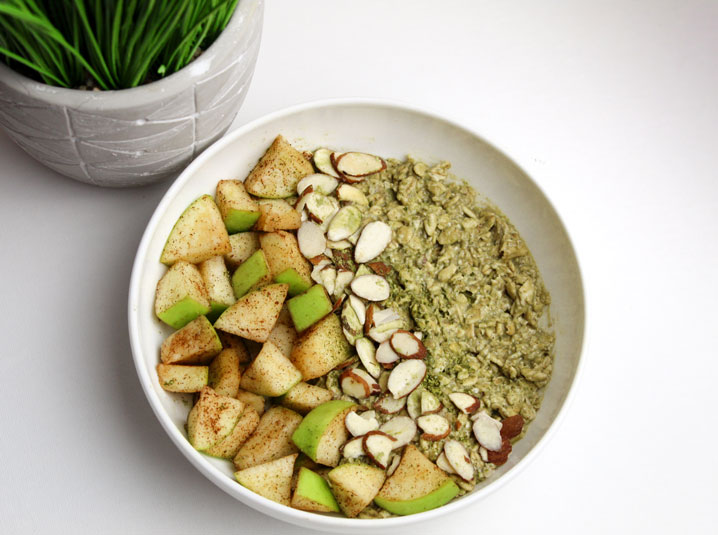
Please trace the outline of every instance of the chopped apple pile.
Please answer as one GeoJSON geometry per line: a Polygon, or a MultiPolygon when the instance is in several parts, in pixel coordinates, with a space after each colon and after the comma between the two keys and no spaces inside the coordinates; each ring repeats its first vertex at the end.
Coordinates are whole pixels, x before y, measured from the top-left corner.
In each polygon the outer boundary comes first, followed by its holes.
{"type": "Polygon", "coordinates": [[[200,452],[233,462],[238,483],[268,499],[300,510],[356,517],[372,503],[396,515],[412,514],[444,505],[462,491],[456,483],[473,484],[478,462],[504,464],[511,450],[511,441],[521,434],[524,422],[518,414],[499,422],[482,409],[479,399],[465,392],[432,392],[425,383],[429,353],[420,332],[412,332],[399,313],[383,303],[399,288],[392,281],[392,267],[379,260],[383,251],[392,244],[392,227],[370,216],[368,199],[356,185],[370,175],[387,169],[384,159],[362,152],[336,152],[320,147],[308,158],[279,135],[245,180],[219,179],[214,197],[203,194],[182,213],[169,234],[160,261],[169,267],[155,289],[155,315],[174,330],[161,345],[157,370],[159,384],[166,392],[196,396],[187,421],[187,440],[200,452]],[[416,446],[435,443],[434,453],[425,454],[416,446]],[[458,437],[475,439],[472,452],[458,437]]]}

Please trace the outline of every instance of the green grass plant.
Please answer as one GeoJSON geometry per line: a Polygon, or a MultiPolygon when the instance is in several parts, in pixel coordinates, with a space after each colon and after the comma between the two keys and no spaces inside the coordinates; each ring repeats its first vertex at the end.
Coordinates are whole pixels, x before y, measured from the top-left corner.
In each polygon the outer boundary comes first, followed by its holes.
{"type": "Polygon", "coordinates": [[[104,90],[131,88],[176,72],[193,60],[200,49],[206,49],[220,34],[232,16],[238,0],[0,0],[0,57],[11,67],[49,85],[73,88],[83,86],[90,80],[92,85],[104,90]]]}

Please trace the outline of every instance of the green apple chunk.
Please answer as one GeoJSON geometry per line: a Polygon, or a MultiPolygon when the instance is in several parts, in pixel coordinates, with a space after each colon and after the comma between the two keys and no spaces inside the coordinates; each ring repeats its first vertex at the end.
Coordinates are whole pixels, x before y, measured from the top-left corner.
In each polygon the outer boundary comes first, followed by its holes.
{"type": "Polygon", "coordinates": [[[168,364],[206,364],[222,350],[222,345],[217,334],[209,320],[204,316],[200,316],[175,332],[163,341],[160,350],[160,357],[162,362],[168,364]]]}
{"type": "Polygon", "coordinates": [[[246,191],[243,183],[238,180],[222,180],[217,184],[216,195],[216,202],[221,214],[228,232],[232,234],[249,230],[259,218],[260,213],[258,204],[246,191]]]}
{"type": "Polygon", "coordinates": [[[155,312],[158,318],[175,329],[179,329],[198,316],[207,314],[210,310],[210,299],[200,271],[194,265],[184,261],[178,261],[170,267],[157,284],[155,296],[155,312]]]}
{"type": "Polygon", "coordinates": [[[292,348],[297,337],[296,331],[292,325],[287,325],[280,323],[277,321],[270,334],[267,340],[277,346],[284,355],[288,357],[291,355],[292,348]]]}
{"type": "Polygon", "coordinates": [[[231,433],[224,439],[204,451],[205,454],[224,459],[233,459],[241,447],[252,434],[258,425],[260,418],[256,411],[252,407],[246,406],[238,420],[231,433]]]}
{"type": "Polygon", "coordinates": [[[296,187],[300,179],[314,172],[312,165],[303,154],[290,145],[284,137],[279,135],[249,174],[244,184],[247,191],[253,195],[260,197],[278,199],[285,198],[296,194],[296,187]]]}
{"type": "Polygon", "coordinates": [[[200,263],[198,267],[208,294],[210,305],[210,311],[206,314],[212,322],[227,308],[236,302],[236,298],[232,286],[228,269],[226,268],[224,257],[217,256],[200,263]]]}
{"type": "Polygon", "coordinates": [[[298,455],[295,453],[279,459],[238,471],[234,474],[238,482],[243,486],[264,497],[284,505],[290,506],[291,488],[291,483],[295,461],[298,455]]]}
{"type": "Polygon", "coordinates": [[[299,426],[292,435],[292,440],[299,449],[315,462],[328,466],[336,466],[341,458],[340,448],[346,442],[348,435],[344,422],[345,415],[356,407],[355,403],[345,400],[334,400],[321,404],[306,415],[299,426]]]}
{"type": "Polygon", "coordinates": [[[181,215],[172,229],[161,254],[160,261],[165,264],[170,265],[179,260],[184,260],[191,263],[198,263],[215,256],[227,254],[231,251],[231,247],[228,234],[219,210],[211,196],[203,195],[192,203],[181,215]]]}
{"type": "Polygon", "coordinates": [[[208,374],[208,383],[218,394],[232,397],[236,397],[239,387],[241,375],[239,367],[240,361],[240,354],[236,349],[230,348],[225,348],[213,359],[209,367],[208,374]]]}
{"type": "Polygon", "coordinates": [[[427,458],[414,446],[409,443],[405,448],[400,462],[392,476],[388,478],[374,500],[376,504],[391,513],[399,515],[415,514],[442,506],[455,497],[459,492],[459,488],[450,477],[427,458]]]}
{"type": "Polygon", "coordinates": [[[295,234],[283,231],[267,233],[260,236],[260,245],[265,254],[272,278],[277,282],[290,284],[289,295],[294,296],[307,290],[312,284],[309,263],[300,252],[295,234]]]}
{"type": "Polygon", "coordinates": [[[320,405],[329,401],[334,397],[330,390],[313,385],[304,382],[300,382],[291,388],[280,400],[282,405],[298,412],[301,414],[306,414],[320,405]]]}
{"type": "Polygon", "coordinates": [[[297,447],[292,440],[292,435],[300,424],[302,420],[302,416],[286,408],[274,406],[263,414],[255,431],[240,449],[234,459],[234,465],[239,470],[277,459],[297,451],[297,447]]]}
{"type": "Polygon", "coordinates": [[[253,254],[235,270],[231,280],[235,296],[239,299],[250,291],[250,290],[271,282],[271,276],[264,252],[260,249],[253,254]]]}
{"type": "Polygon", "coordinates": [[[294,343],[290,358],[294,364],[300,371],[305,381],[326,375],[326,374],[351,356],[351,347],[344,336],[339,318],[334,314],[329,314],[302,334],[294,343]]]}
{"type": "Polygon", "coordinates": [[[245,408],[244,403],[230,397],[217,395],[210,387],[204,387],[200,393],[199,399],[189,413],[187,423],[188,439],[192,446],[199,451],[205,450],[220,442],[230,434],[239,420],[245,408]]]}
{"type": "Polygon", "coordinates": [[[303,294],[295,296],[288,300],[287,305],[296,330],[300,333],[323,318],[332,311],[333,305],[323,286],[317,284],[313,286],[303,294]]]}
{"type": "Polygon", "coordinates": [[[227,266],[231,269],[235,269],[246,260],[260,248],[259,241],[259,236],[257,232],[241,232],[230,236],[231,251],[225,255],[225,259],[227,266]]]}
{"type": "Polygon", "coordinates": [[[266,406],[266,399],[262,396],[240,389],[239,389],[237,393],[236,398],[243,402],[247,405],[254,409],[260,417],[264,414],[266,406]]]}
{"type": "Polygon", "coordinates": [[[278,199],[276,200],[259,200],[260,216],[255,225],[255,229],[260,231],[269,232],[280,230],[291,230],[298,229],[301,225],[301,216],[297,210],[285,200],[278,199]]]}
{"type": "Polygon", "coordinates": [[[325,479],[320,475],[312,471],[305,467],[301,467],[299,473],[295,490],[292,497],[291,506],[298,509],[317,512],[339,512],[339,507],[325,479]]]}
{"type": "Polygon", "coordinates": [[[362,463],[351,463],[342,465],[330,471],[327,475],[330,482],[334,496],[345,515],[351,518],[355,517],[370,504],[379,491],[385,480],[384,470],[362,463]]]}
{"type": "Polygon", "coordinates": [[[215,328],[257,342],[265,342],[269,336],[278,318],[288,291],[288,284],[272,284],[249,293],[241,298],[221,315],[215,323],[215,328]]]}
{"type": "Polygon", "coordinates": [[[274,278],[275,282],[281,283],[285,283],[289,285],[289,295],[292,297],[307,291],[310,287],[311,283],[306,281],[294,268],[288,268],[280,273],[274,278]]]}
{"type": "Polygon", "coordinates": [[[186,393],[199,392],[202,388],[208,384],[208,368],[205,366],[191,366],[166,364],[160,363],[157,367],[159,382],[163,389],[170,392],[175,392],[186,393]]]}
{"type": "Polygon", "coordinates": [[[240,384],[241,388],[250,392],[260,395],[271,397],[281,396],[302,380],[302,374],[281,351],[278,347],[268,340],[248,368],[243,372],[240,384]]]}

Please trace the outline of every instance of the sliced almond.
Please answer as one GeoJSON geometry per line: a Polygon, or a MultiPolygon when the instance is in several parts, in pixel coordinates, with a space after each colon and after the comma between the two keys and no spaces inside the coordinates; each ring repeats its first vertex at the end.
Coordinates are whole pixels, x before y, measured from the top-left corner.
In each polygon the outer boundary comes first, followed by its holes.
{"type": "Polygon", "coordinates": [[[379,345],[376,351],[375,357],[378,363],[383,364],[392,364],[398,361],[400,357],[392,348],[389,340],[388,340],[379,344],[379,345]]]}
{"type": "Polygon", "coordinates": [[[502,439],[506,439],[510,440],[520,435],[524,425],[524,418],[519,414],[517,414],[506,418],[502,420],[502,426],[500,431],[501,433],[502,439]]]}
{"type": "Polygon", "coordinates": [[[363,301],[354,295],[349,295],[349,302],[355,313],[360,324],[364,326],[366,319],[366,312],[367,314],[366,306],[363,301]]]}
{"type": "Polygon", "coordinates": [[[497,467],[503,464],[507,461],[508,457],[512,450],[512,445],[509,439],[503,439],[500,451],[487,451],[487,462],[494,463],[497,467]]]}
{"type": "Polygon", "coordinates": [[[354,344],[360,360],[369,374],[375,378],[379,377],[382,371],[381,367],[375,358],[376,349],[373,342],[367,338],[363,337],[357,339],[354,344]]]}
{"type": "Polygon", "coordinates": [[[311,186],[312,190],[327,195],[332,194],[337,187],[339,183],[336,177],[331,176],[327,174],[317,173],[319,174],[310,174],[301,179],[297,184],[297,194],[301,196],[305,192],[307,188],[311,186]]]}
{"type": "Polygon", "coordinates": [[[466,393],[455,392],[448,395],[449,398],[458,409],[465,414],[472,414],[480,408],[480,400],[466,393]]]}
{"type": "Polygon", "coordinates": [[[337,196],[340,201],[347,202],[352,202],[364,206],[368,205],[368,200],[362,191],[356,187],[346,183],[339,186],[336,191],[337,196]]]}
{"type": "Polygon", "coordinates": [[[490,417],[487,413],[482,411],[478,413],[474,421],[472,429],[476,439],[482,447],[490,451],[500,451],[502,448],[502,438],[500,434],[502,423],[490,417]]]}
{"type": "Polygon", "coordinates": [[[381,392],[379,385],[367,372],[358,368],[353,368],[345,371],[341,374],[339,382],[343,392],[347,395],[354,397],[358,399],[362,399],[381,392]]]}
{"type": "Polygon", "coordinates": [[[379,430],[397,439],[393,446],[393,449],[398,449],[410,443],[415,437],[417,430],[417,425],[412,419],[406,416],[395,416],[380,426],[379,430]]]}
{"type": "MultiPolygon", "coordinates": [[[[329,224],[327,234],[327,238],[332,241],[344,240],[356,232],[360,228],[362,220],[362,213],[355,205],[348,205],[339,209],[329,224]]],[[[350,248],[351,243],[347,242],[350,248]]]]}
{"type": "Polygon", "coordinates": [[[386,277],[392,270],[392,268],[386,264],[382,262],[370,262],[366,264],[375,274],[386,277]]]}
{"type": "Polygon", "coordinates": [[[446,455],[443,450],[436,460],[436,465],[445,472],[449,474],[456,474],[456,472],[446,458],[446,455]]]}
{"type": "Polygon", "coordinates": [[[378,380],[378,382],[382,391],[382,392],[386,392],[387,388],[388,379],[390,374],[390,372],[386,370],[383,370],[378,380]]]}
{"type": "Polygon", "coordinates": [[[445,455],[446,459],[457,475],[466,481],[473,481],[475,471],[468,452],[464,446],[456,440],[451,439],[446,441],[443,452],[445,455]]]}
{"type": "Polygon", "coordinates": [[[313,186],[309,185],[304,190],[295,202],[294,207],[296,211],[302,213],[300,214],[305,214],[306,210],[305,209],[308,195],[313,192],[313,186]]]}
{"type": "Polygon", "coordinates": [[[371,431],[376,431],[379,427],[379,421],[375,418],[365,418],[352,411],[347,414],[345,418],[345,426],[352,436],[357,437],[362,436],[371,431]]]}
{"type": "Polygon", "coordinates": [[[359,297],[372,301],[384,301],[390,296],[390,286],[386,279],[377,275],[370,274],[355,277],[351,284],[352,291],[359,297]]]}
{"type": "Polygon", "coordinates": [[[310,258],[308,258],[309,262],[314,266],[318,265],[322,262],[324,266],[325,265],[331,262],[330,258],[326,255],[326,249],[323,254],[320,254],[310,258]]]}
{"type": "Polygon", "coordinates": [[[395,438],[380,431],[371,431],[364,435],[363,442],[364,451],[375,464],[383,469],[386,469],[393,446],[396,441],[395,438]]]}
{"type": "Polygon", "coordinates": [[[375,409],[384,414],[394,414],[400,412],[404,407],[406,403],[406,397],[396,399],[390,394],[386,394],[378,399],[374,405],[375,409]]]}
{"type": "Polygon", "coordinates": [[[421,359],[425,358],[427,351],[423,343],[411,332],[403,330],[398,330],[391,336],[390,341],[392,347],[401,357],[409,359],[421,359]]]}
{"type": "Polygon", "coordinates": [[[436,396],[427,390],[423,390],[421,394],[420,403],[421,411],[422,415],[427,414],[431,414],[439,412],[442,408],[442,404],[436,396]]]}
{"type": "Polygon", "coordinates": [[[401,320],[401,316],[392,308],[387,308],[382,310],[377,309],[374,314],[372,318],[373,326],[377,327],[381,327],[389,323],[393,322],[397,320],[401,320]]]}
{"type": "Polygon", "coordinates": [[[322,256],[326,248],[326,240],[324,233],[319,225],[311,221],[304,221],[297,232],[297,240],[300,252],[307,258],[312,259],[322,256]]]}
{"type": "Polygon", "coordinates": [[[364,332],[367,335],[373,326],[374,322],[374,313],[379,309],[378,305],[374,304],[375,303],[370,303],[366,308],[365,320],[363,324],[364,332]]]}
{"type": "Polygon", "coordinates": [[[384,160],[377,156],[370,154],[358,152],[347,152],[335,158],[335,168],[339,173],[349,177],[359,178],[367,176],[381,171],[387,168],[384,160]]]}
{"type": "Polygon", "coordinates": [[[391,241],[392,237],[392,229],[387,224],[380,221],[374,221],[367,224],[362,230],[354,251],[354,258],[357,263],[366,263],[376,258],[384,251],[391,241]]]}
{"type": "Polygon", "coordinates": [[[343,445],[342,450],[342,454],[344,458],[351,459],[355,459],[365,455],[363,447],[363,436],[359,436],[350,440],[343,445]]]}
{"type": "Polygon", "coordinates": [[[322,272],[325,267],[331,267],[331,262],[327,259],[326,261],[322,261],[318,264],[313,267],[310,277],[315,283],[323,285],[323,280],[324,276],[322,272]]]}
{"type": "Polygon", "coordinates": [[[437,441],[442,439],[449,435],[450,431],[450,425],[447,419],[440,415],[436,414],[429,414],[418,417],[416,421],[417,425],[425,432],[421,436],[424,440],[437,441]]]}
{"type": "Polygon", "coordinates": [[[375,327],[369,330],[367,336],[373,340],[378,343],[382,343],[389,340],[394,333],[402,326],[402,321],[397,321],[397,322],[384,325],[381,327],[375,327]]]}
{"type": "Polygon", "coordinates": [[[315,166],[320,172],[339,179],[339,176],[331,162],[331,157],[332,151],[325,148],[320,148],[315,151],[313,155],[313,162],[315,166]]]}
{"type": "Polygon", "coordinates": [[[321,270],[319,275],[321,280],[321,283],[324,287],[329,295],[332,295],[334,292],[337,274],[337,270],[335,269],[333,265],[327,265],[321,270]]]}
{"type": "Polygon", "coordinates": [[[339,209],[339,201],[333,197],[328,196],[318,192],[312,192],[305,196],[306,198],[306,202],[305,206],[311,217],[316,220],[321,224],[325,222],[327,226],[339,209]]]}
{"type": "Polygon", "coordinates": [[[421,414],[421,396],[423,389],[419,388],[410,393],[407,399],[407,411],[410,417],[414,419],[418,418],[421,414]]]}
{"type": "Polygon", "coordinates": [[[414,331],[414,336],[420,340],[424,341],[423,340],[423,333],[419,331],[414,331]]]}
{"type": "Polygon", "coordinates": [[[350,283],[353,278],[354,274],[350,271],[344,269],[338,268],[335,283],[334,291],[333,293],[334,297],[344,296],[344,292],[350,283]]]}
{"type": "Polygon", "coordinates": [[[397,399],[408,395],[421,384],[426,374],[427,368],[423,360],[412,359],[403,361],[393,368],[389,378],[387,386],[392,395],[397,399]]]}
{"type": "Polygon", "coordinates": [[[357,315],[351,303],[351,295],[349,300],[344,301],[341,315],[341,319],[345,335],[348,341],[352,344],[354,344],[356,340],[362,336],[363,332],[363,324],[359,322],[357,315]]]}
{"type": "Polygon", "coordinates": [[[344,240],[334,241],[328,240],[327,242],[329,251],[338,250],[344,250],[349,249],[353,246],[348,240],[344,240]]]}
{"type": "Polygon", "coordinates": [[[334,369],[337,370],[342,370],[354,365],[357,364],[358,360],[356,357],[350,357],[350,358],[338,364],[334,369]]]}
{"type": "Polygon", "coordinates": [[[367,420],[376,419],[376,412],[373,410],[367,410],[357,414],[367,420]]]}
{"type": "Polygon", "coordinates": [[[391,477],[400,463],[401,457],[400,455],[393,455],[389,464],[387,468],[387,477],[391,477]]]}
{"type": "Polygon", "coordinates": [[[333,313],[337,311],[343,304],[345,300],[346,296],[347,295],[340,295],[339,297],[335,298],[331,311],[331,313],[333,313]]]}

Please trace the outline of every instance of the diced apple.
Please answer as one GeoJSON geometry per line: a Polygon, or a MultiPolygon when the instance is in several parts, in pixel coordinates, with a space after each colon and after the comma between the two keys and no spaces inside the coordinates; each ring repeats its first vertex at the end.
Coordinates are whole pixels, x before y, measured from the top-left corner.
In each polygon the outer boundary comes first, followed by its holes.
{"type": "Polygon", "coordinates": [[[160,363],[157,367],[159,382],[163,389],[170,392],[179,392],[184,393],[199,392],[202,388],[208,384],[208,368],[205,366],[191,366],[166,364],[160,363]]]}
{"type": "Polygon", "coordinates": [[[289,144],[283,136],[279,135],[249,174],[245,182],[245,187],[248,192],[258,197],[277,199],[285,198],[295,194],[298,182],[302,178],[314,172],[311,164],[302,154],[289,144]]]}
{"type": "Polygon", "coordinates": [[[252,407],[246,406],[235,426],[230,434],[220,442],[212,446],[203,452],[210,456],[226,459],[233,459],[241,447],[252,434],[255,430],[261,418],[252,407]]]}
{"type": "Polygon", "coordinates": [[[218,395],[211,388],[206,386],[201,391],[198,401],[190,411],[187,422],[188,440],[196,450],[203,451],[220,442],[231,433],[245,408],[242,402],[232,398],[218,395]]]}
{"type": "Polygon", "coordinates": [[[224,257],[217,256],[200,263],[198,267],[208,294],[210,305],[210,311],[206,314],[212,322],[227,308],[236,302],[236,300],[231,283],[229,272],[225,264],[224,257]]]}
{"type": "Polygon", "coordinates": [[[344,419],[347,413],[355,408],[355,403],[343,400],[333,400],[320,405],[306,415],[291,438],[298,448],[315,462],[328,466],[336,466],[341,458],[341,448],[348,438],[348,433],[344,423],[344,419]]]}
{"type": "Polygon", "coordinates": [[[212,361],[209,367],[209,378],[208,383],[219,395],[223,395],[231,397],[236,397],[238,390],[241,376],[239,368],[240,361],[239,356],[239,352],[234,349],[228,348],[222,350],[212,361]]]}
{"type": "Polygon", "coordinates": [[[236,269],[231,278],[232,286],[235,295],[238,299],[245,295],[251,290],[255,289],[271,282],[272,278],[264,251],[260,249],[254,253],[236,269]]]}
{"type": "Polygon", "coordinates": [[[333,314],[329,314],[323,319],[311,327],[296,340],[290,358],[294,364],[300,370],[304,381],[323,376],[350,357],[350,347],[344,336],[341,324],[337,316],[333,314]]]}
{"type": "Polygon", "coordinates": [[[288,300],[287,305],[296,330],[300,333],[323,318],[332,311],[333,305],[324,288],[320,285],[314,285],[304,293],[296,296],[288,300]]]}
{"type": "Polygon", "coordinates": [[[292,348],[297,337],[297,333],[293,326],[282,324],[277,321],[266,342],[271,342],[288,358],[291,354],[292,348]]]}
{"type": "Polygon", "coordinates": [[[278,231],[260,235],[260,244],[265,255],[272,279],[277,282],[290,284],[289,295],[294,296],[307,290],[311,285],[311,272],[307,261],[300,252],[296,237],[291,233],[283,231],[278,231]]]}
{"type": "Polygon", "coordinates": [[[212,325],[205,316],[200,316],[166,338],[161,345],[160,356],[162,362],[168,364],[206,364],[222,350],[222,345],[212,325]]]}
{"type": "Polygon", "coordinates": [[[261,418],[259,424],[254,432],[240,449],[234,459],[234,465],[239,470],[277,459],[298,451],[292,439],[293,434],[302,421],[302,416],[284,407],[271,407],[261,418]]]}
{"type": "Polygon", "coordinates": [[[234,234],[230,236],[231,251],[225,255],[225,259],[227,266],[231,269],[235,269],[246,260],[260,248],[258,232],[241,232],[243,233],[234,234]]]}
{"type": "Polygon", "coordinates": [[[170,267],[157,284],[155,299],[155,312],[158,318],[175,329],[179,329],[200,315],[206,315],[210,310],[210,299],[201,274],[197,267],[184,261],[178,261],[170,267]]]}
{"type": "Polygon", "coordinates": [[[385,473],[382,469],[361,463],[349,463],[338,467],[330,471],[327,476],[331,484],[333,493],[343,513],[350,518],[354,518],[370,504],[377,494],[385,481],[385,473]]]}
{"type": "Polygon", "coordinates": [[[258,342],[266,341],[278,318],[288,291],[288,284],[272,284],[261,288],[242,297],[219,317],[215,323],[215,328],[258,342]]]}
{"type": "Polygon", "coordinates": [[[222,180],[218,182],[216,190],[216,202],[228,232],[232,234],[249,230],[259,218],[259,207],[257,202],[249,196],[245,189],[244,184],[238,180],[222,180]]]}
{"type": "Polygon", "coordinates": [[[325,479],[320,475],[312,471],[305,467],[301,467],[299,473],[295,490],[292,497],[291,506],[298,509],[317,512],[339,512],[339,507],[325,479]]]}
{"type": "Polygon", "coordinates": [[[197,263],[218,255],[224,255],[231,250],[228,234],[219,211],[212,197],[208,195],[203,195],[192,203],[180,216],[172,229],[163,249],[160,259],[162,263],[170,265],[179,260],[184,260],[190,263],[197,263]]]}
{"type": "Polygon", "coordinates": [[[281,404],[286,407],[296,411],[302,414],[306,414],[320,405],[329,401],[333,398],[333,394],[329,390],[313,385],[304,382],[300,382],[291,388],[281,399],[281,404]]]}
{"type": "Polygon", "coordinates": [[[281,504],[289,506],[291,494],[291,483],[295,461],[297,457],[296,453],[272,461],[240,470],[235,473],[236,480],[243,486],[264,497],[281,504]]]}
{"type": "Polygon", "coordinates": [[[303,379],[301,373],[283,353],[272,342],[266,341],[260,352],[254,360],[242,375],[240,386],[245,390],[260,395],[272,397],[283,395],[303,379]]]}
{"type": "Polygon", "coordinates": [[[262,396],[240,389],[239,389],[237,393],[236,398],[255,410],[260,418],[265,412],[266,402],[266,398],[262,396]]]}
{"type": "Polygon", "coordinates": [[[402,515],[414,514],[439,507],[447,503],[459,493],[459,488],[449,476],[428,459],[414,445],[408,444],[405,448],[400,462],[392,476],[388,478],[374,500],[376,504],[393,514],[402,515]]]}
{"type": "Polygon", "coordinates": [[[260,231],[269,232],[280,230],[291,230],[298,229],[301,225],[301,216],[290,204],[283,200],[259,200],[260,216],[255,225],[255,229],[260,231]]]}

